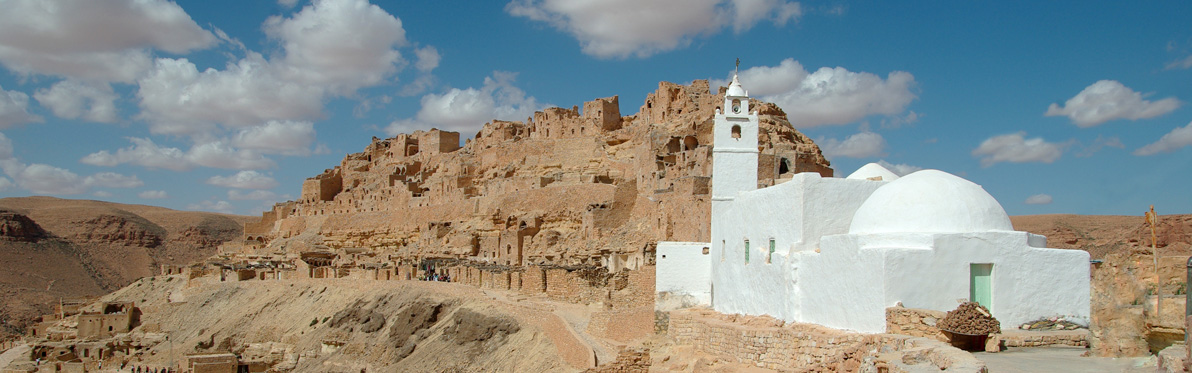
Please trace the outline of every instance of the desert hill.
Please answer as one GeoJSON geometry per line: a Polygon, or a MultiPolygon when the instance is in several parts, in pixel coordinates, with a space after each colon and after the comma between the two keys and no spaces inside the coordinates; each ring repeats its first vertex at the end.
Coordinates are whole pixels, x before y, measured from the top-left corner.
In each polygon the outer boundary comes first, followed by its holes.
{"type": "Polygon", "coordinates": [[[200,212],[177,211],[159,207],[121,204],[88,200],[74,200],[40,197],[0,198],[0,264],[4,269],[0,274],[0,335],[17,333],[34,317],[47,312],[60,298],[93,297],[118,289],[141,277],[154,274],[160,265],[184,265],[210,257],[221,243],[241,237],[243,224],[249,217],[200,212]]]}
{"type": "MultiPolygon", "coordinates": [[[[1015,229],[1048,236],[1048,247],[1085,250],[1089,252],[1092,259],[1101,259],[1108,254],[1136,249],[1150,251],[1150,229],[1141,215],[1135,216],[1050,214],[1042,215],[1011,216],[1011,220],[1015,229]]],[[[1161,215],[1156,230],[1156,244],[1161,250],[1161,255],[1192,255],[1192,215],[1161,215]]]]}

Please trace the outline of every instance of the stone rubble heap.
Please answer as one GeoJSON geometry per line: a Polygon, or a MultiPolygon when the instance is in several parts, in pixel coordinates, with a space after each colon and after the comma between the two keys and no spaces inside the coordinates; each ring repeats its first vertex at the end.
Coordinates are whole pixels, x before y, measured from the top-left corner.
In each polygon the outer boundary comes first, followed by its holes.
{"type": "Polygon", "coordinates": [[[1000,322],[990,314],[988,310],[984,307],[975,302],[964,302],[953,311],[949,311],[943,319],[938,324],[939,328],[952,333],[974,335],[996,334],[1001,332],[1000,322]]]}

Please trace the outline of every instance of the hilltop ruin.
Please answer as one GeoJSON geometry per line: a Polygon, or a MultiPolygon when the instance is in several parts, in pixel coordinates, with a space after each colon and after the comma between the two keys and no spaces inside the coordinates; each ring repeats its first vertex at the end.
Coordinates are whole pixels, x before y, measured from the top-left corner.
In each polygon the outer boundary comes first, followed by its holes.
{"type": "MultiPolygon", "coordinates": [[[[226,247],[225,254],[284,254],[292,256],[306,252],[364,253],[380,262],[455,259],[514,266],[526,265],[601,266],[613,271],[638,268],[651,262],[655,241],[705,241],[709,234],[711,159],[713,115],[723,102],[724,88],[713,94],[706,79],[685,85],[662,82],[634,114],[622,117],[617,96],[597,99],[572,108],[547,108],[523,122],[493,120],[461,147],[459,133],[434,129],[374,140],[361,152],[347,155],[340,164],[304,181],[300,199],[277,204],[256,223],[246,224],[244,245],[226,247]]],[[[760,117],[758,184],[771,186],[799,172],[817,172],[826,177],[834,172],[813,141],[792,127],[784,112],[774,104],[753,102],[760,117]]],[[[337,266],[360,265],[337,259],[337,266]]]]}

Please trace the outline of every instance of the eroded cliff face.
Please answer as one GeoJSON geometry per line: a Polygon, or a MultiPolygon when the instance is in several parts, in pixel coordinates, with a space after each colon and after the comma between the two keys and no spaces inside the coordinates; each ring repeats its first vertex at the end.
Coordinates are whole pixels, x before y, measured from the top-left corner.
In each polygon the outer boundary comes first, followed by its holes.
{"type": "MultiPolygon", "coordinates": [[[[458,133],[433,130],[374,140],[360,153],[348,154],[340,164],[304,182],[301,199],[278,204],[257,223],[246,225],[245,250],[283,251],[293,254],[324,245],[332,249],[358,248],[403,259],[448,258],[469,259],[502,264],[604,265],[612,269],[633,268],[649,260],[656,240],[707,241],[709,236],[713,116],[724,102],[723,91],[711,93],[707,81],[696,81],[687,86],[662,82],[635,114],[621,117],[618,97],[596,99],[580,107],[545,109],[524,122],[492,121],[460,148],[458,133]]],[[[760,118],[759,186],[771,185],[800,172],[817,172],[830,177],[833,171],[814,142],[793,128],[782,110],[771,103],[753,102],[760,118]]]]}

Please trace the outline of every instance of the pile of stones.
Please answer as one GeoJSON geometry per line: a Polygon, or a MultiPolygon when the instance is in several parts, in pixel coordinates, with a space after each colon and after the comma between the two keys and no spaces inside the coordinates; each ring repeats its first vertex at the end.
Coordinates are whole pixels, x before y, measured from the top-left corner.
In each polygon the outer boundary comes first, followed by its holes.
{"type": "Polygon", "coordinates": [[[1020,326],[1020,329],[1027,330],[1073,330],[1083,328],[1082,326],[1063,319],[1054,317],[1052,318],[1047,318],[1025,323],[1020,326]]]}
{"type": "Polygon", "coordinates": [[[984,335],[1001,333],[1000,322],[993,317],[986,308],[975,302],[965,302],[960,305],[954,310],[947,313],[946,316],[936,325],[942,330],[953,333],[971,335],[984,335]]]}

